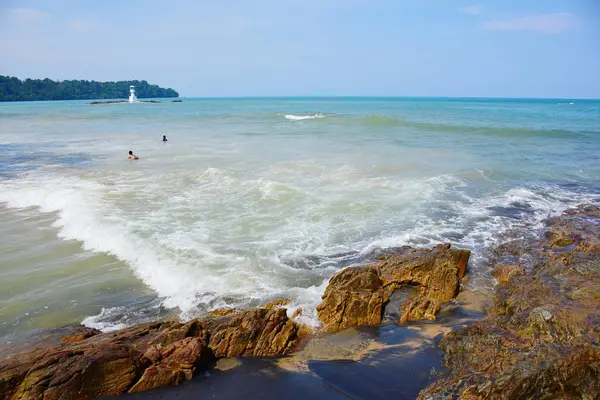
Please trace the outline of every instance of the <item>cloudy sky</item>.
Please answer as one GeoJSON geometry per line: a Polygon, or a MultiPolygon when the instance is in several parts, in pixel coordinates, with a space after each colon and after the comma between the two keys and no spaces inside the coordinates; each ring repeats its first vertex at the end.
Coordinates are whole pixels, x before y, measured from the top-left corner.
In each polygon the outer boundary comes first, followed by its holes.
{"type": "Polygon", "coordinates": [[[600,98],[600,0],[294,0],[115,0],[93,1],[67,0],[0,0],[0,74],[27,78],[116,80],[141,79],[178,90],[182,96],[300,96],[323,95],[535,97],[600,98]]]}

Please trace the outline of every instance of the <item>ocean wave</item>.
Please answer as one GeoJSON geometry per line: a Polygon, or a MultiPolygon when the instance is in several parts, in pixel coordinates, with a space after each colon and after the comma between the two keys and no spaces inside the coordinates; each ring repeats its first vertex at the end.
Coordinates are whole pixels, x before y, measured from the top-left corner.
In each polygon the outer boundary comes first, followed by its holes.
{"type": "Polygon", "coordinates": [[[405,128],[438,133],[450,133],[494,136],[517,137],[540,136],[559,138],[580,134],[600,134],[600,130],[594,129],[580,130],[538,128],[534,127],[530,128],[506,125],[469,125],[459,122],[431,122],[378,114],[363,115],[359,116],[335,114],[319,114],[303,115],[285,114],[285,118],[291,120],[309,120],[315,123],[337,124],[343,126],[350,126],[370,128],[405,128]]]}
{"type": "MultiPolygon", "coordinates": [[[[467,180],[451,174],[401,181],[361,177],[355,168],[345,166],[319,178],[323,184],[329,181],[339,192],[327,196],[321,191],[310,192],[284,183],[262,178],[242,179],[218,167],[189,173],[180,188],[170,176],[165,182],[155,176],[150,180],[125,175],[99,181],[75,171],[58,167],[39,173],[25,173],[14,179],[0,182],[0,202],[14,208],[38,207],[40,211],[56,213],[59,238],[81,241],[83,249],[112,254],[129,265],[137,277],[155,291],[161,308],[176,310],[183,320],[199,316],[212,308],[257,306],[276,297],[293,298],[289,310],[303,308],[302,321],[313,326],[318,324],[315,309],[330,277],[343,267],[362,262],[379,249],[409,245],[422,248],[445,241],[474,251],[471,268],[472,284],[482,284],[489,275],[483,260],[484,249],[498,242],[509,231],[529,232],[539,227],[542,220],[593,197],[585,192],[548,185],[516,187],[481,197],[469,194],[467,180]],[[380,191],[377,199],[371,198],[373,191],[380,191]],[[347,182],[341,187],[334,182],[347,182]]],[[[84,321],[89,326],[110,330],[142,321],[157,304],[143,304],[108,308],[84,321]]]]}
{"type": "Polygon", "coordinates": [[[317,114],[309,115],[303,115],[285,114],[284,117],[289,120],[299,121],[302,120],[308,120],[312,119],[325,118],[326,116],[322,114],[318,113],[317,114]]]}
{"type": "Polygon", "coordinates": [[[364,256],[378,250],[403,246],[428,247],[438,243],[449,242],[460,248],[466,248],[473,251],[470,262],[470,279],[467,286],[480,289],[493,285],[487,260],[489,249],[504,242],[526,236],[534,237],[539,235],[545,219],[559,215],[565,211],[578,205],[596,203],[600,201],[600,193],[569,189],[555,185],[530,185],[517,187],[501,192],[483,197],[474,197],[463,194],[454,201],[442,201],[436,200],[430,203],[432,210],[429,214],[421,217],[415,226],[400,233],[385,234],[366,244],[359,252],[364,256]]]}

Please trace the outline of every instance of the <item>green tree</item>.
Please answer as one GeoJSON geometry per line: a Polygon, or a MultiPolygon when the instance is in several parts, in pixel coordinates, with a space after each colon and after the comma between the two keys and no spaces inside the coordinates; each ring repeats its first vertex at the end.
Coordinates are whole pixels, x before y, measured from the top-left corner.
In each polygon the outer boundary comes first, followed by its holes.
{"type": "Polygon", "coordinates": [[[130,84],[136,86],[136,97],[141,98],[168,98],[179,97],[178,92],[170,88],[166,89],[149,83],[145,80],[141,81],[136,80],[132,81],[104,82],[81,80],[54,81],[47,78],[42,80],[28,78],[22,81],[15,77],[4,76],[0,75],[0,101],[22,101],[45,100],[80,100],[103,99],[123,99],[128,97],[130,84]]]}

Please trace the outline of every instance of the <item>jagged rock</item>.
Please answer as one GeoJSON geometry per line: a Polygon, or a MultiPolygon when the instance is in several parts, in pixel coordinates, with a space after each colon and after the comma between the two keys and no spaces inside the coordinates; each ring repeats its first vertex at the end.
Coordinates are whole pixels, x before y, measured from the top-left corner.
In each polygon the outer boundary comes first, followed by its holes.
{"type": "Polygon", "coordinates": [[[82,340],[73,341],[73,337],[67,339],[65,345],[35,349],[14,355],[0,362],[0,399],[90,399],[146,390],[168,385],[178,384],[191,378],[196,372],[211,367],[219,356],[275,356],[290,353],[299,341],[301,327],[286,317],[286,309],[248,309],[222,316],[190,321],[184,324],[175,322],[163,322],[140,325],[109,333],[100,333],[89,331],[82,336],[93,334],[82,340]]]}
{"type": "Polygon", "coordinates": [[[458,293],[460,281],[466,273],[467,264],[471,254],[469,250],[450,249],[450,244],[436,245],[432,250],[407,248],[401,252],[387,256],[379,263],[373,266],[380,270],[386,279],[386,285],[390,285],[394,288],[407,284],[420,286],[422,296],[442,301],[448,301],[454,298],[458,293]]]}
{"type": "Polygon", "coordinates": [[[232,308],[219,308],[213,310],[208,313],[209,316],[225,316],[239,311],[238,309],[232,308]]]}
{"type": "Polygon", "coordinates": [[[507,283],[512,276],[522,274],[525,268],[517,264],[501,264],[496,267],[492,272],[492,276],[500,283],[507,283]]]}
{"type": "Polygon", "coordinates": [[[388,299],[388,295],[384,289],[383,282],[380,277],[380,273],[376,268],[368,267],[350,267],[339,272],[332,277],[323,295],[323,301],[317,308],[319,318],[323,324],[324,331],[335,331],[354,326],[365,325],[375,325],[381,323],[383,308],[388,299]]]}
{"type": "Polygon", "coordinates": [[[292,299],[288,298],[279,298],[281,299],[276,299],[269,302],[263,305],[262,308],[264,308],[268,310],[275,308],[280,308],[287,305],[292,302],[292,299]]]}
{"type": "Polygon", "coordinates": [[[196,368],[200,367],[206,369],[209,363],[213,361],[213,357],[206,342],[206,338],[192,337],[188,337],[180,341],[170,345],[168,349],[161,354],[159,359],[146,369],[140,379],[129,391],[131,393],[139,392],[153,389],[165,386],[176,385],[192,378],[196,368]]]}
{"type": "Polygon", "coordinates": [[[248,309],[243,312],[229,315],[225,317],[217,317],[205,320],[206,325],[211,333],[209,345],[217,358],[243,356],[274,356],[288,354],[294,349],[299,340],[298,325],[287,317],[287,310],[281,308],[269,310],[259,308],[257,309],[248,309]]]}
{"type": "Polygon", "coordinates": [[[81,341],[101,333],[101,331],[92,328],[84,327],[80,327],[77,332],[72,335],[66,336],[61,339],[61,342],[66,343],[73,343],[81,341]]]}
{"type": "Polygon", "coordinates": [[[413,298],[404,304],[402,308],[402,314],[399,321],[404,324],[410,321],[429,320],[435,320],[437,312],[441,309],[441,304],[438,300],[418,295],[413,298]]]}
{"type": "Polygon", "coordinates": [[[464,276],[470,254],[469,250],[450,249],[450,243],[436,246],[430,250],[405,247],[394,253],[383,256],[379,262],[368,266],[346,268],[332,277],[324,294],[322,303],[317,307],[318,315],[326,331],[334,331],[360,325],[376,325],[381,323],[384,307],[395,290],[403,287],[413,286],[418,288],[416,295],[408,297],[401,307],[401,322],[424,319],[434,319],[442,303],[453,299],[459,291],[460,281],[464,276]]]}
{"type": "Polygon", "coordinates": [[[419,394],[421,399],[455,398],[464,399],[567,398],[600,399],[600,298],[598,291],[600,280],[600,207],[581,207],[546,221],[548,231],[538,240],[524,240],[501,246],[493,252],[499,260],[510,259],[529,260],[528,264],[519,269],[519,278],[508,279],[497,287],[493,306],[485,319],[462,330],[453,332],[443,338],[440,345],[445,354],[446,373],[419,394]]]}
{"type": "Polygon", "coordinates": [[[295,319],[302,315],[303,311],[303,308],[297,308],[293,313],[290,318],[293,319],[295,319]]]}

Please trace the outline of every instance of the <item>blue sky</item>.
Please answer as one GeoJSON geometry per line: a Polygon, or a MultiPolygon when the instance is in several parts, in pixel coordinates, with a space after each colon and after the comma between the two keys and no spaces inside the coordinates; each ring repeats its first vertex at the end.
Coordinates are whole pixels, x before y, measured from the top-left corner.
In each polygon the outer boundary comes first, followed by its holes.
{"type": "Polygon", "coordinates": [[[459,96],[600,98],[600,1],[592,0],[307,0],[159,0],[106,0],[99,2],[72,0],[37,1],[3,0],[0,4],[0,74],[33,78],[109,80],[141,79],[178,90],[182,96],[278,96],[293,95],[459,96]]]}

